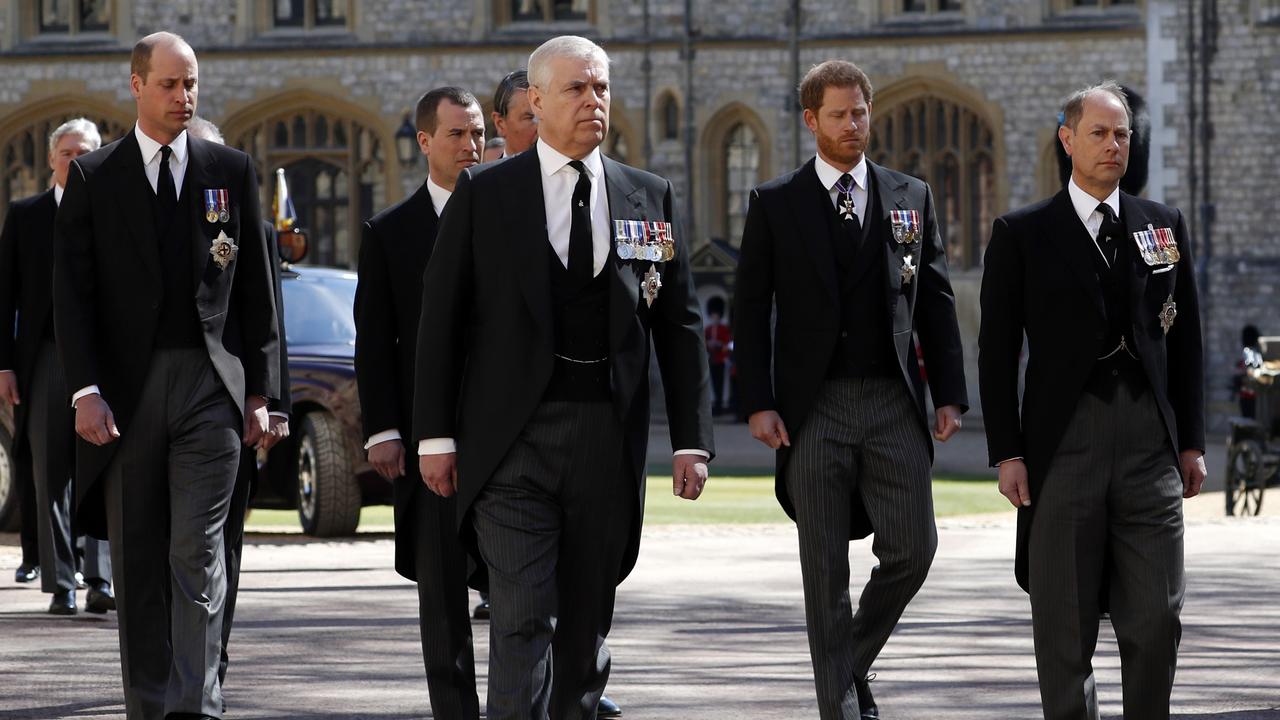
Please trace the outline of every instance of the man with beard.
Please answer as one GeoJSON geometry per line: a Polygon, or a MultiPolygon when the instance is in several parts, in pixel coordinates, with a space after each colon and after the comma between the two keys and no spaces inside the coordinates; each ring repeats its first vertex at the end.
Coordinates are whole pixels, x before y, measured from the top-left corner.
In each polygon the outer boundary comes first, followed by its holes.
{"type": "Polygon", "coordinates": [[[831,60],[810,69],[799,88],[805,123],[817,140],[817,158],[752,192],[741,245],[734,316],[741,402],[754,437],[778,451],[776,495],[798,526],[807,624],[821,719],[858,720],[880,717],[867,681],[867,672],[928,573],[937,543],[931,492],[932,442],[912,333],[919,335],[929,376],[935,414],[933,437],[944,442],[957,431],[967,404],[960,337],[932,195],[926,183],[871,163],[864,157],[871,125],[872,91],[867,75],[850,62],[831,60]],[[848,541],[873,533],[876,565],[853,613],[849,591],[848,541]],[[776,331],[770,320],[776,303],[776,331]]]}
{"type": "Polygon", "coordinates": [[[368,459],[375,471],[395,484],[396,571],[418,585],[420,634],[433,717],[445,720],[477,720],[479,711],[468,603],[468,557],[459,542],[455,517],[456,499],[437,496],[424,485],[416,462],[406,462],[405,438],[411,438],[412,410],[419,316],[422,309],[423,275],[435,243],[437,226],[462,171],[477,164],[484,144],[484,126],[480,106],[472,94],[458,87],[441,87],[424,94],[415,107],[416,138],[429,166],[426,181],[413,195],[365,222],[354,311],[357,331],[355,359],[368,459]]]}

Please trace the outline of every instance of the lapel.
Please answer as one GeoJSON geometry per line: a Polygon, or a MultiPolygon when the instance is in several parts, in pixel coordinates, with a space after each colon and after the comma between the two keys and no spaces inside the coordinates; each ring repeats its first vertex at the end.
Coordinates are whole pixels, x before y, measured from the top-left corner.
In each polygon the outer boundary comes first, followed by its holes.
{"type": "Polygon", "coordinates": [[[407,260],[402,269],[413,277],[414,287],[421,288],[423,274],[435,242],[439,219],[435,212],[429,189],[425,181],[405,203],[404,212],[399,215],[394,229],[388,234],[386,240],[398,249],[396,254],[407,260]]]}
{"type": "Polygon", "coordinates": [[[830,245],[829,228],[825,218],[833,213],[833,208],[822,204],[822,193],[825,192],[815,170],[815,159],[811,159],[798,170],[786,186],[786,192],[789,198],[788,206],[792,208],[795,214],[796,226],[819,275],[833,302],[838,302],[840,297],[835,268],[835,260],[830,245]]]}
{"type": "MultiPolygon", "coordinates": [[[[872,179],[873,187],[878,203],[877,210],[879,226],[882,230],[879,237],[869,233],[863,244],[864,252],[874,249],[874,243],[885,244],[886,288],[888,295],[888,309],[891,317],[896,310],[896,303],[901,287],[901,265],[906,246],[893,241],[890,211],[897,209],[910,209],[907,196],[908,182],[894,178],[882,168],[868,160],[868,177],[872,179]]],[[[921,251],[925,242],[922,226],[920,240],[913,245],[914,260],[918,270],[921,251]]],[[[860,275],[870,263],[861,261],[857,266],[860,275]]],[[[924,208],[918,208],[922,225],[924,220],[924,208]]]]}
{"type": "Polygon", "coordinates": [[[111,160],[124,176],[116,187],[117,196],[135,249],[138,253],[144,267],[158,283],[161,279],[158,239],[155,224],[153,199],[154,193],[146,176],[139,146],[134,131],[129,130],[112,153],[111,160]]]}
{"type": "Polygon", "coordinates": [[[1147,229],[1147,223],[1155,224],[1144,212],[1133,196],[1122,191],[1119,196],[1122,220],[1126,232],[1120,242],[1125,243],[1123,250],[1130,257],[1130,305],[1132,322],[1136,325],[1145,326],[1146,316],[1144,299],[1147,282],[1150,275],[1150,270],[1143,261],[1133,242],[1133,234],[1137,231],[1147,229]]]}
{"type": "Polygon", "coordinates": [[[1051,228],[1050,233],[1052,249],[1049,256],[1063,260],[1084,287],[1100,317],[1106,318],[1105,303],[1095,267],[1093,257],[1097,250],[1073,206],[1068,190],[1064,187],[1054,198],[1050,205],[1051,228]]]}
{"type": "MultiPolygon", "coordinates": [[[[194,283],[198,295],[204,273],[210,267],[211,259],[209,253],[211,238],[207,237],[203,227],[208,224],[205,215],[203,191],[207,189],[231,189],[218,177],[216,158],[204,142],[188,135],[188,160],[183,182],[183,191],[189,203],[192,250],[192,268],[194,283]]],[[[247,231],[257,231],[241,227],[234,241],[238,244],[242,244],[247,231]]],[[[223,225],[217,224],[212,232],[216,236],[218,230],[224,229],[223,225]]],[[[237,210],[234,217],[237,222],[242,218],[237,210]]]]}
{"type": "Polygon", "coordinates": [[[512,191],[503,194],[503,204],[507,212],[506,217],[524,219],[523,226],[507,234],[506,242],[511,244],[512,267],[517,269],[517,277],[532,315],[543,335],[551,343],[553,336],[548,255],[551,251],[546,226],[546,216],[539,158],[536,152],[521,153],[508,161],[513,176],[512,191]]]}
{"type": "MultiPolygon", "coordinates": [[[[616,356],[634,322],[634,318],[639,302],[640,281],[633,266],[620,259],[614,250],[614,244],[610,238],[610,249],[605,271],[610,273],[610,346],[611,354],[616,356]]],[[[646,206],[644,193],[632,184],[623,166],[602,154],[611,230],[613,220],[632,219],[646,219],[646,206]]]]}

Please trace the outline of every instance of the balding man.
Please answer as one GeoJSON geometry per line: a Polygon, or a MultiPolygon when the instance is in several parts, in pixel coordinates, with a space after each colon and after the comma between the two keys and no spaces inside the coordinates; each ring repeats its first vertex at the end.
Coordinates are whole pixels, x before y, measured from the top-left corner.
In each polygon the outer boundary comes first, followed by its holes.
{"type": "Polygon", "coordinates": [[[279,396],[278,328],[254,166],[244,153],[188,136],[186,129],[197,108],[198,68],[194,52],[180,36],[161,32],[142,38],[132,51],[130,87],[137,107],[137,125],[120,140],[73,162],[55,228],[54,313],[61,356],[76,412],[78,516],[88,533],[109,534],[116,585],[125,703],[129,720],[222,717],[222,702],[218,671],[226,587],[223,534],[242,444],[256,445],[268,428],[268,400],[279,396]]]}
{"type": "Polygon", "coordinates": [[[996,219],[984,261],[979,367],[982,402],[991,463],[998,465],[999,489],[1019,510],[1016,578],[1030,595],[1037,666],[1044,716],[1049,720],[1096,720],[1099,716],[1092,662],[1102,609],[1108,607],[1120,651],[1125,719],[1167,719],[1181,629],[1179,618],[1184,589],[1182,499],[1197,495],[1205,476],[1204,378],[1199,310],[1187,227],[1179,211],[1119,190],[1128,162],[1133,117],[1122,89],[1110,82],[1077,91],[1066,103],[1058,136],[1073,164],[1069,185],[1051,198],[996,219]],[[1020,408],[1018,376],[1024,336],[1030,350],[1020,408]]]}
{"type": "Polygon", "coordinates": [[[538,138],[538,120],[530,104],[528,93],[529,85],[528,71],[516,70],[505,76],[500,82],[495,92],[491,116],[498,136],[505,141],[504,151],[500,157],[508,157],[521,153],[533,146],[538,138]]]}

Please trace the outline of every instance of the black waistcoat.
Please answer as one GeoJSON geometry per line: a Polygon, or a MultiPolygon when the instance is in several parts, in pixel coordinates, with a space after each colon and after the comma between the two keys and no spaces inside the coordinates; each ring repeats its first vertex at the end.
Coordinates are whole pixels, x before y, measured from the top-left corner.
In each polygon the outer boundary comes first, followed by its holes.
{"type": "Polygon", "coordinates": [[[169,226],[163,227],[153,194],[152,202],[155,213],[162,282],[162,294],[155,346],[163,348],[198,348],[204,345],[203,335],[195,307],[195,280],[193,276],[192,211],[188,189],[184,185],[169,226]]]}
{"type": "Polygon", "coordinates": [[[892,345],[886,293],[886,243],[889,230],[882,218],[872,175],[868,173],[868,206],[865,212],[861,238],[856,253],[850,251],[850,239],[832,204],[829,192],[821,186],[823,208],[831,208],[826,224],[836,263],[840,301],[840,333],[828,373],[830,377],[863,377],[892,375],[897,372],[897,362],[892,345]]]}
{"type": "Polygon", "coordinates": [[[577,286],[571,282],[569,273],[555,252],[548,247],[554,340],[554,351],[558,357],[546,398],[556,400],[598,401],[609,399],[609,272],[607,267],[583,286],[577,286]]]}
{"type": "Polygon", "coordinates": [[[1102,354],[1106,355],[1119,346],[1123,341],[1132,353],[1136,354],[1136,345],[1133,338],[1131,309],[1128,299],[1131,279],[1132,255],[1131,241],[1124,236],[1123,223],[1112,230],[1121,236],[1113,239],[1116,244],[1116,255],[1113,264],[1109,266],[1085,231],[1084,240],[1090,243],[1090,255],[1102,290],[1107,322],[1107,335],[1102,347],[1102,354]]]}

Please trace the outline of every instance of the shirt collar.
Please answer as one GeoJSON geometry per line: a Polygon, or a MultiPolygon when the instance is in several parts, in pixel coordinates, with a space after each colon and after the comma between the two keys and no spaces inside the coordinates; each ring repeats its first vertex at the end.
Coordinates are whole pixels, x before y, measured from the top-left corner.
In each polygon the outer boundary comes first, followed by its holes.
{"type": "MultiPolygon", "coordinates": [[[[1087,224],[1089,218],[1097,209],[1099,201],[1080,187],[1072,176],[1068,184],[1068,192],[1074,208],[1082,223],[1087,224]]],[[[1110,206],[1115,217],[1120,218],[1119,195],[1119,189],[1117,186],[1103,202],[1110,206]]]]}
{"type": "MultiPolygon", "coordinates": [[[[535,143],[541,168],[544,176],[549,178],[564,168],[572,159],[551,147],[540,139],[535,143]]],[[[593,149],[589,155],[582,159],[590,180],[595,181],[603,175],[603,167],[599,147],[593,149]]]]}
{"type": "Polygon", "coordinates": [[[451,196],[452,192],[435,183],[428,174],[426,182],[427,188],[431,198],[433,206],[437,216],[442,215],[444,208],[451,196]]]}
{"type": "Polygon", "coordinates": [[[55,203],[56,206],[60,206],[61,201],[64,193],[64,187],[55,183],[54,189],[55,203]]]}
{"type": "MultiPolygon", "coordinates": [[[[830,164],[818,154],[815,158],[815,169],[824,188],[830,191],[844,173],[830,164]]],[[[850,173],[857,187],[866,190],[867,162],[865,153],[850,173]]]]}
{"type": "MultiPolygon", "coordinates": [[[[135,123],[135,136],[139,145],[144,165],[150,165],[160,152],[162,144],[146,135],[135,123]]],[[[187,145],[187,133],[184,129],[169,145],[173,153],[172,156],[178,165],[182,165],[186,162],[187,145]]]]}

